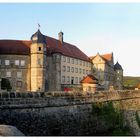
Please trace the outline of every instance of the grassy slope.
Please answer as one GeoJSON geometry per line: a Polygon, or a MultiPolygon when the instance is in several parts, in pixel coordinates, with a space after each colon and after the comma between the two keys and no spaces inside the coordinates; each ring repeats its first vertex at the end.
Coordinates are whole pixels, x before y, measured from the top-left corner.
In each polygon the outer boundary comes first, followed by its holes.
{"type": "Polygon", "coordinates": [[[124,76],[123,80],[123,84],[124,86],[133,87],[137,87],[137,86],[140,82],[140,77],[134,77],[128,76],[124,76]]]}

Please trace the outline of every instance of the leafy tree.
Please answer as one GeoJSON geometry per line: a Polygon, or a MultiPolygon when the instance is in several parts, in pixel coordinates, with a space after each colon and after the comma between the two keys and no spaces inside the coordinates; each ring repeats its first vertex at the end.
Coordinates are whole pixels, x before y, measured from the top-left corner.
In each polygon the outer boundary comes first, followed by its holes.
{"type": "Polygon", "coordinates": [[[9,91],[11,91],[12,88],[10,83],[9,79],[5,78],[2,78],[1,85],[1,89],[9,91]]]}

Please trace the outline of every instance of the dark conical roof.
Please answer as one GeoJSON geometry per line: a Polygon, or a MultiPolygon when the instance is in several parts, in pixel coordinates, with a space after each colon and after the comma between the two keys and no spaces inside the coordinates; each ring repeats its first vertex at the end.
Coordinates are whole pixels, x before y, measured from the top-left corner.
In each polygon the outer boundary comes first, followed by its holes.
{"type": "Polygon", "coordinates": [[[31,39],[33,43],[46,43],[46,36],[41,33],[39,29],[38,30],[38,31],[31,36],[31,39]],[[33,39],[36,38],[35,40],[33,39]]]}
{"type": "Polygon", "coordinates": [[[117,70],[123,70],[121,65],[117,62],[114,66],[114,69],[117,70]]]}

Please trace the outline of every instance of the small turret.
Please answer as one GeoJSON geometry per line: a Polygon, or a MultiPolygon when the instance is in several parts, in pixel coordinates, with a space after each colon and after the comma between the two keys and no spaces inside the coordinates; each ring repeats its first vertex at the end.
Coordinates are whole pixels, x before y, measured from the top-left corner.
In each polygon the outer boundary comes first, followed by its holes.
{"type": "Polygon", "coordinates": [[[117,60],[117,62],[114,66],[114,70],[116,71],[119,70],[123,70],[122,67],[118,62],[117,60]]]}
{"type": "Polygon", "coordinates": [[[38,31],[31,36],[32,43],[42,43],[46,44],[46,36],[41,33],[39,29],[38,30],[38,31]]]}
{"type": "Polygon", "coordinates": [[[123,70],[121,65],[117,62],[114,66],[115,76],[115,83],[116,89],[120,89],[119,90],[123,88],[123,70]]]}

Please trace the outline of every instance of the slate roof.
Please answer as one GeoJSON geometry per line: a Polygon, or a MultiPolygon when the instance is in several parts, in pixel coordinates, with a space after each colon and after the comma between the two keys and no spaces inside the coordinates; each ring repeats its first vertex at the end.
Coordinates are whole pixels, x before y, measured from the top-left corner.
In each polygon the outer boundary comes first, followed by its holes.
{"type": "MultiPolygon", "coordinates": [[[[83,53],[80,49],[73,45],[65,42],[63,44],[58,40],[48,36],[46,36],[46,40],[47,44],[46,49],[47,47],[47,55],[52,55],[54,53],[60,53],[66,56],[67,56],[79,59],[86,61],[91,62],[91,61],[87,55],[83,53]]],[[[26,55],[30,55],[30,46],[32,42],[30,41],[32,40],[0,40],[0,54],[9,54],[26,55]]]]}
{"type": "Polygon", "coordinates": [[[121,65],[117,62],[114,66],[114,70],[123,70],[121,65]]]}
{"type": "Polygon", "coordinates": [[[38,31],[31,36],[31,41],[32,39],[33,43],[46,43],[46,39],[45,35],[42,34],[38,28],[38,31]],[[33,40],[34,37],[37,37],[37,40],[33,40]]]}

